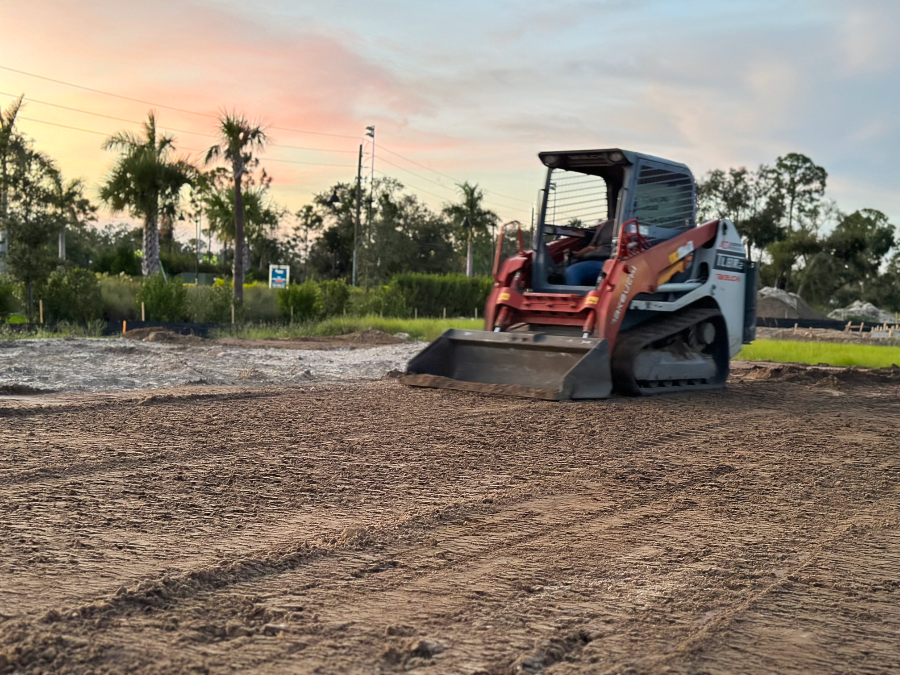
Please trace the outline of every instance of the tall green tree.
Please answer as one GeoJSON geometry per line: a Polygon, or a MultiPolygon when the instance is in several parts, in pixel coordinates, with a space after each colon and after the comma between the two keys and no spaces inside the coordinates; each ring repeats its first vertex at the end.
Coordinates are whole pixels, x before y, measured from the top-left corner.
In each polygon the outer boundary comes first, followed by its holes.
{"type": "Polygon", "coordinates": [[[372,224],[372,239],[365,244],[365,259],[368,263],[368,280],[377,283],[385,283],[396,274],[406,272],[444,273],[456,271],[452,227],[447,219],[436,214],[419,201],[415,195],[405,193],[403,184],[395,179],[385,178],[380,180],[377,187],[376,212],[372,224]]]}
{"type": "Polygon", "coordinates": [[[817,165],[808,157],[799,153],[790,153],[777,159],[773,169],[775,182],[783,195],[787,233],[792,232],[795,224],[801,225],[815,219],[826,187],[827,171],[822,167],[817,165]]]}
{"type": "Polygon", "coordinates": [[[59,172],[52,160],[42,153],[23,147],[21,151],[16,153],[8,166],[8,182],[10,190],[7,218],[9,242],[7,264],[12,275],[24,282],[26,294],[25,302],[29,320],[34,318],[34,291],[53,271],[57,258],[53,243],[65,220],[56,200],[61,180],[59,172]]]}
{"type": "Polygon", "coordinates": [[[246,117],[235,112],[229,113],[225,112],[220,117],[218,131],[219,143],[209,148],[205,158],[207,165],[222,158],[229,164],[233,181],[234,214],[235,218],[234,238],[235,250],[233,271],[234,301],[239,304],[243,302],[243,291],[244,269],[243,263],[244,239],[244,228],[243,183],[244,177],[255,165],[254,153],[262,152],[268,144],[268,137],[261,126],[250,123],[246,117]]]}
{"type": "Polygon", "coordinates": [[[342,278],[349,279],[352,268],[354,237],[356,222],[356,206],[359,193],[355,180],[353,184],[337,183],[328,190],[315,194],[313,202],[315,210],[322,217],[324,225],[320,236],[311,244],[308,258],[308,262],[311,273],[322,277],[334,279],[342,278]]]}
{"type": "MultiPolygon", "coordinates": [[[[263,170],[258,178],[249,172],[245,180],[241,202],[243,209],[244,236],[250,250],[249,262],[251,268],[256,265],[259,270],[265,269],[268,264],[277,262],[278,252],[277,229],[284,212],[270,197],[271,178],[263,170]]],[[[234,190],[230,174],[222,169],[216,169],[203,176],[200,201],[210,229],[221,240],[234,246],[236,222],[234,190]]],[[[250,269],[245,267],[244,274],[250,273],[250,269]]]]}
{"type": "Polygon", "coordinates": [[[764,164],[755,171],[749,171],[743,167],[726,171],[717,169],[710,172],[706,178],[697,183],[698,209],[701,221],[716,218],[726,218],[734,222],[746,243],[748,254],[752,259],[754,249],[760,257],[766,247],[782,239],[784,234],[781,224],[784,213],[784,200],[773,170],[764,164]]]}
{"type": "Polygon", "coordinates": [[[878,276],[884,258],[897,242],[895,238],[895,228],[883,212],[873,209],[862,209],[844,217],[827,239],[826,244],[842,267],[844,282],[858,287],[860,296],[864,295],[868,287],[878,276]]]}
{"type": "Polygon", "coordinates": [[[142,136],[131,132],[120,132],[109,138],[103,145],[103,149],[119,151],[120,155],[100,191],[101,199],[114,211],[128,210],[132,216],[143,219],[143,247],[142,272],[144,276],[154,275],[160,272],[159,221],[161,215],[174,216],[179,202],[181,188],[191,183],[195,169],[185,160],[174,157],[175,147],[174,138],[170,135],[158,132],[155,112],[150,112],[143,125],[142,136]]]}
{"type": "Polygon", "coordinates": [[[498,215],[484,206],[484,192],[477,184],[471,184],[467,181],[457,185],[460,192],[460,201],[454,204],[444,205],[443,214],[450,219],[456,229],[458,240],[466,242],[466,275],[472,277],[474,272],[473,242],[479,235],[490,239],[490,230],[496,226],[499,219],[498,215]]]}
{"type": "MultiPolygon", "coordinates": [[[[70,256],[69,251],[71,244],[75,244],[76,250],[79,243],[85,239],[94,238],[87,231],[88,225],[96,220],[97,207],[85,196],[85,187],[83,181],[79,179],[66,181],[60,180],[57,184],[54,199],[56,207],[59,211],[63,225],[59,234],[61,246],[60,257],[60,264],[65,265],[70,256]]],[[[75,260],[75,266],[88,267],[81,260],[75,260]]]]}

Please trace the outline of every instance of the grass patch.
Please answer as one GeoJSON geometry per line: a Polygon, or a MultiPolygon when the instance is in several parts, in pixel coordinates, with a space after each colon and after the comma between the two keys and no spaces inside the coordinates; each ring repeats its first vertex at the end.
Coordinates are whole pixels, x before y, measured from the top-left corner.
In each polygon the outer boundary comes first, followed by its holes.
{"type": "Polygon", "coordinates": [[[821,342],[783,341],[769,340],[757,340],[748,345],[736,356],[734,360],[769,361],[782,363],[825,364],[844,367],[855,366],[878,368],[889,367],[894,364],[900,364],[900,347],[821,342]]]}
{"type": "Polygon", "coordinates": [[[247,339],[259,339],[333,336],[368,330],[378,330],[391,334],[403,332],[416,339],[428,341],[434,340],[444,331],[451,328],[482,330],[485,324],[482,319],[409,319],[381,317],[376,315],[369,315],[360,317],[333,317],[317,322],[301,323],[289,325],[280,324],[246,324],[213,331],[212,337],[233,337],[247,339]]]}

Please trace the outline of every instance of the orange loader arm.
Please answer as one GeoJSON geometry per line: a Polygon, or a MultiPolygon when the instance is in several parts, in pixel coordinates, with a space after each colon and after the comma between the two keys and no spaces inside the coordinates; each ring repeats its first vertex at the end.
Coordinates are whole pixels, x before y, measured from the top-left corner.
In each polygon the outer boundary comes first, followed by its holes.
{"type": "Polygon", "coordinates": [[[687,231],[673,238],[642,250],[641,242],[643,238],[638,234],[636,220],[623,223],[620,233],[618,253],[605,264],[603,272],[605,276],[598,288],[588,294],[588,303],[596,305],[596,310],[588,320],[593,319],[593,326],[585,325],[585,331],[599,338],[608,339],[612,348],[619,332],[623,318],[632,300],[639,294],[656,292],[657,288],[671,277],[673,269],[684,268],[693,251],[708,243],[716,237],[719,221],[714,220],[687,231]]]}

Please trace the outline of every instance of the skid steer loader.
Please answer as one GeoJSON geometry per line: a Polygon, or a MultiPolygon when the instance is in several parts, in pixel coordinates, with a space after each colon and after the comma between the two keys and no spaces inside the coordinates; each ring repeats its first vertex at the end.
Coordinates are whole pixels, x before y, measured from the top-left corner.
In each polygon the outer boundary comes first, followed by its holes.
{"type": "Polygon", "coordinates": [[[730,359],[755,337],[756,267],[747,257],[736,227],[725,218],[696,225],[696,187],[691,171],[683,164],[619,149],[539,153],[548,171],[530,250],[525,250],[520,226],[517,253],[501,262],[504,237],[501,229],[494,262],[494,286],[485,307],[485,331],[449,330],[410,361],[402,381],[413,386],[441,387],[557,400],[606,398],[613,394],[640,395],[723,387],[728,376],[730,359]],[[601,230],[607,231],[612,240],[602,245],[601,230]]]}

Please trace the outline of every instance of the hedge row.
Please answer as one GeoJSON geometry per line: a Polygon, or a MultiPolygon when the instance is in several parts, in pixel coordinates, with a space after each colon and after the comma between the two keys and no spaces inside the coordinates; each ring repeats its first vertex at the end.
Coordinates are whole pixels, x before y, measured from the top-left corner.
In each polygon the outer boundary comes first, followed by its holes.
{"type": "MultiPolygon", "coordinates": [[[[235,320],[259,322],[288,320],[303,322],[346,314],[357,315],[375,314],[390,317],[407,318],[412,317],[469,316],[482,311],[492,284],[492,279],[466,277],[461,275],[433,275],[408,273],[396,275],[387,285],[372,289],[353,288],[338,280],[294,284],[280,291],[261,284],[245,285],[243,305],[236,308],[235,320]]],[[[123,275],[113,276],[99,275],[82,269],[70,269],[64,272],[55,272],[35,296],[43,301],[45,322],[85,322],[95,320],[132,320],[141,318],[141,302],[147,320],[179,322],[227,323],[231,321],[232,290],[230,285],[220,280],[213,286],[187,286],[178,277],[167,281],[159,275],[143,280],[123,275]]],[[[16,284],[0,282],[0,316],[8,316],[15,311],[24,311],[16,284]]]]}

